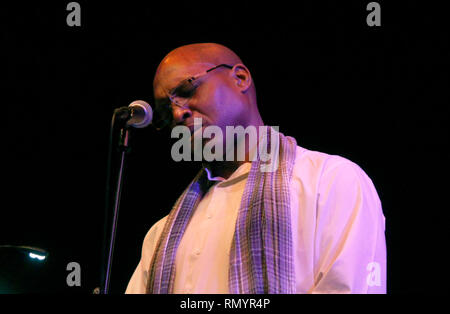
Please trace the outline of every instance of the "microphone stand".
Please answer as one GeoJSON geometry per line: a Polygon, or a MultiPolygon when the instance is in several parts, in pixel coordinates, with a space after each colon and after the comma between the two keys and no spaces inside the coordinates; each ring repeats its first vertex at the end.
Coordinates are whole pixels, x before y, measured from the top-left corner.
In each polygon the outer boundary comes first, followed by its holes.
{"type": "Polygon", "coordinates": [[[104,234],[104,241],[102,259],[101,280],[102,286],[94,289],[93,294],[108,294],[110,285],[111,273],[114,249],[115,238],[117,227],[120,203],[121,195],[123,184],[123,175],[126,155],[129,151],[129,145],[130,133],[129,126],[125,123],[129,116],[128,111],[124,111],[119,109],[115,109],[113,116],[111,125],[110,138],[108,157],[108,167],[107,172],[106,195],[105,217],[104,234]],[[108,253],[106,262],[106,254],[105,250],[107,245],[107,225],[110,211],[109,202],[111,198],[110,191],[110,185],[112,150],[112,140],[117,118],[119,118],[121,125],[118,142],[119,160],[119,166],[114,194],[112,225],[109,238],[108,253]]]}

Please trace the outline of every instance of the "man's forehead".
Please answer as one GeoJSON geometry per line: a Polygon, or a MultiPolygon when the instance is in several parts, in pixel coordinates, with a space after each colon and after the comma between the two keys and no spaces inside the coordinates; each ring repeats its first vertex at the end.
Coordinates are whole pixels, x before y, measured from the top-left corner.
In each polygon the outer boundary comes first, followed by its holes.
{"type": "Polygon", "coordinates": [[[170,79],[184,78],[195,75],[215,65],[214,63],[208,62],[174,62],[170,63],[169,62],[162,64],[156,75],[159,77],[170,79]]]}
{"type": "Polygon", "coordinates": [[[201,73],[216,65],[210,62],[166,62],[161,64],[155,76],[154,85],[155,92],[159,89],[167,90],[175,87],[178,83],[187,78],[201,73]]]}

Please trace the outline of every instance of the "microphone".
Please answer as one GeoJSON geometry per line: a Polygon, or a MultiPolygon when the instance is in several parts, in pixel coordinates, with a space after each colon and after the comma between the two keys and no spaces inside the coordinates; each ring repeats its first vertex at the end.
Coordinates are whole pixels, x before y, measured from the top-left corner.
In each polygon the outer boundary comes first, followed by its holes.
{"type": "Polygon", "coordinates": [[[153,112],[151,107],[146,101],[138,100],[133,102],[127,107],[120,107],[115,110],[116,119],[123,121],[121,122],[126,122],[126,126],[131,126],[137,128],[144,128],[151,124],[153,117],[153,112]]]}

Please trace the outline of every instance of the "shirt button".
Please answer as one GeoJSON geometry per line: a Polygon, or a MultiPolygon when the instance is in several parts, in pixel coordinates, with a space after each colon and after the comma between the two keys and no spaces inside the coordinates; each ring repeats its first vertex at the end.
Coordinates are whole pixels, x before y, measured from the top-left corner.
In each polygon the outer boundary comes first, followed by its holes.
{"type": "Polygon", "coordinates": [[[207,219],[211,219],[212,217],[212,215],[208,215],[207,218],[207,219]]]}
{"type": "Polygon", "coordinates": [[[195,251],[195,255],[200,255],[200,253],[201,253],[199,249],[198,249],[196,250],[195,251]]]}

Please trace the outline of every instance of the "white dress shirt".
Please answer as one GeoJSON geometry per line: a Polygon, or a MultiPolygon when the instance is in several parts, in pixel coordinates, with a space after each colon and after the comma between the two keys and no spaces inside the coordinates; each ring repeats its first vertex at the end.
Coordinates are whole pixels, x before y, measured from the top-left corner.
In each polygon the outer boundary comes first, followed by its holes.
{"type": "MultiPolygon", "coordinates": [[[[385,220],[379,198],[371,180],[358,165],[342,157],[308,150],[298,146],[290,188],[292,235],[297,293],[386,293],[386,261],[385,220]]],[[[229,293],[228,284],[229,256],[238,211],[251,163],[244,163],[226,180],[221,178],[208,178],[217,181],[204,196],[197,206],[181,240],[176,255],[174,293],[192,293],[196,294],[229,293]]],[[[141,258],[126,289],[126,293],[145,293],[149,267],[155,247],[166,221],[166,216],[153,225],[145,237],[143,242],[141,258]]]]}

